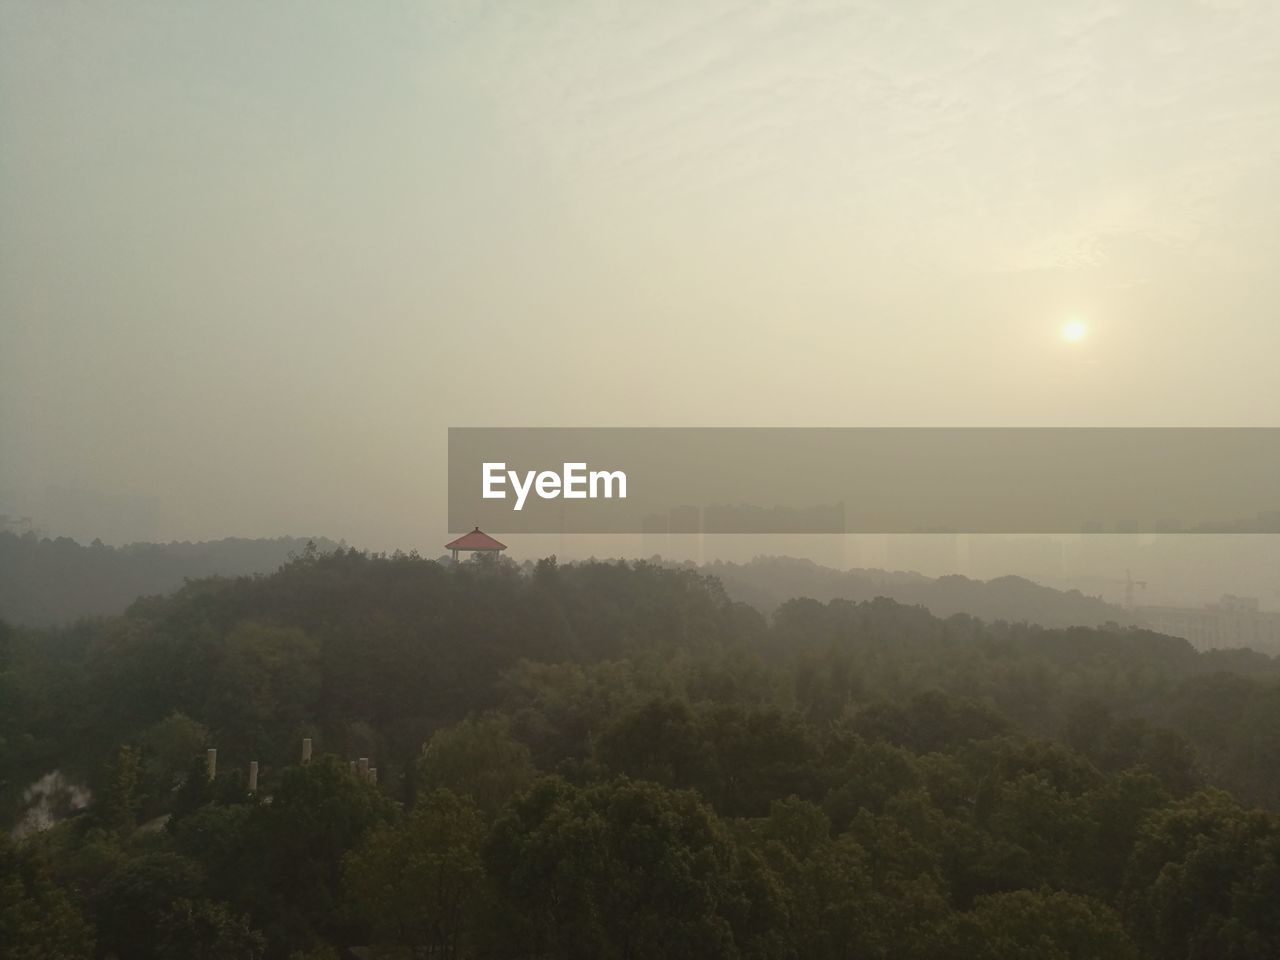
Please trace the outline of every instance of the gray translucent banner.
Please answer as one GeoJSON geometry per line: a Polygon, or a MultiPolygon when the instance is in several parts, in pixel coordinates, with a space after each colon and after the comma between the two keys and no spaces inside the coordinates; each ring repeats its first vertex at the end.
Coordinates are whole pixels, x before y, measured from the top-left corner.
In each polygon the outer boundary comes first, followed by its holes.
{"type": "Polygon", "coordinates": [[[459,534],[478,527],[489,533],[1035,533],[1280,532],[1280,428],[453,428],[449,430],[449,528],[459,534]]]}

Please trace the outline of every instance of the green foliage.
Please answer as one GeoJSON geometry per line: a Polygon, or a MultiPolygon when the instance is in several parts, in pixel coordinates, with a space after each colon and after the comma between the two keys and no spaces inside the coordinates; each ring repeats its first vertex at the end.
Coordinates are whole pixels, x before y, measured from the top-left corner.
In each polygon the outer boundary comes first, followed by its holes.
{"type": "Polygon", "coordinates": [[[509,721],[501,715],[472,716],[451,727],[437,731],[426,744],[418,763],[419,785],[426,790],[446,789],[471,799],[482,812],[492,818],[511,797],[525,788],[534,778],[535,770],[528,747],[511,737],[509,721]]]}
{"type": "Polygon", "coordinates": [[[1055,630],[931,614],[885,600],[785,603],[771,623],[734,605],[705,576],[642,564],[440,565],[409,557],[307,551],[272,577],[192,582],[173,596],[140,602],[126,616],[48,632],[19,629],[0,633],[0,754],[10,800],[37,777],[77,785],[88,770],[92,809],[0,851],[0,928],[5,956],[77,956],[170,957],[333,960],[339,949],[368,946],[384,957],[686,957],[799,958],[1104,957],[1268,958],[1280,955],[1280,722],[1276,663],[1265,658],[1198,655],[1182,642],[1121,628],[1055,630]],[[377,786],[331,756],[296,767],[299,736],[379,765],[377,786]],[[250,759],[263,761],[258,793],[248,796],[243,774],[250,759]],[[219,747],[220,776],[206,780],[202,749],[219,747]]]}
{"type": "Polygon", "coordinates": [[[287,769],[270,803],[256,808],[245,824],[243,847],[246,853],[245,873],[259,917],[268,918],[267,933],[273,939],[294,943],[341,930],[341,873],[343,859],[370,831],[393,820],[393,808],[370,783],[354,775],[332,757],[325,757],[306,766],[287,769]]]}
{"type": "Polygon", "coordinates": [[[953,696],[938,690],[930,690],[914,695],[902,709],[892,704],[877,703],[860,710],[855,720],[853,729],[870,739],[881,740],[922,753],[943,750],[969,741],[990,739],[1006,732],[1010,726],[1008,720],[988,705],[972,699],[953,696]]]}
{"type": "Polygon", "coordinates": [[[909,751],[880,740],[868,741],[855,736],[841,738],[830,746],[827,759],[834,774],[832,786],[824,798],[823,805],[835,824],[843,830],[861,809],[880,813],[890,798],[903,792],[919,789],[924,781],[917,758],[909,751]]]}
{"type": "Polygon", "coordinates": [[[701,723],[686,701],[670,697],[649,700],[619,715],[601,731],[595,745],[595,757],[607,770],[637,779],[649,780],[666,786],[702,788],[705,793],[713,792],[715,783],[714,752],[701,723]]]}
{"type": "Polygon", "coordinates": [[[105,782],[97,810],[101,825],[110,831],[127,832],[135,826],[141,779],[141,753],[135,746],[121,746],[105,772],[105,782]]]}
{"type": "Polygon", "coordinates": [[[1067,714],[1065,740],[1074,749],[1087,756],[1103,771],[1117,772],[1143,767],[1158,777],[1167,789],[1176,796],[1186,796],[1201,785],[1202,779],[1196,765],[1194,753],[1188,741],[1172,730],[1152,727],[1145,719],[1138,717],[1116,718],[1112,710],[1098,700],[1086,700],[1074,706],[1067,714]]]}
{"type": "Polygon", "coordinates": [[[288,956],[288,960],[343,960],[336,948],[326,944],[315,944],[306,949],[293,951],[288,956]]]}
{"type": "Polygon", "coordinates": [[[648,956],[701,958],[733,955],[733,937],[724,909],[731,894],[732,847],[711,813],[690,791],[669,791],[655,784],[618,780],[583,789],[553,778],[537,783],[496,826],[487,859],[501,895],[510,905],[512,947],[525,943],[535,954],[568,958],[648,956]]]}
{"type": "Polygon", "coordinates": [[[159,957],[161,933],[156,920],[166,914],[176,900],[198,898],[204,881],[203,872],[195,862],[170,852],[144,853],[124,862],[107,876],[92,897],[96,928],[102,948],[119,956],[147,960],[159,957]]]}
{"type": "MultiPolygon", "coordinates": [[[[30,533],[22,535],[0,530],[0,610],[12,623],[28,625],[53,625],[90,617],[116,614],[132,604],[145,605],[155,595],[168,593],[183,587],[184,581],[219,576],[241,576],[274,571],[294,553],[303,551],[307,541],[295,538],[257,539],[233,538],[205,542],[137,543],[119,547],[80,544],[67,537],[43,538],[30,533]]],[[[338,545],[322,538],[318,544],[327,551],[338,545]]]]}
{"type": "Polygon", "coordinates": [[[167,826],[174,851],[202,865],[207,879],[205,890],[214,899],[236,900],[249,879],[246,868],[255,862],[258,851],[247,849],[256,821],[264,815],[258,808],[247,804],[219,805],[208,803],[181,817],[172,816],[167,826]]]}
{"type": "Polygon", "coordinates": [[[17,849],[4,833],[0,831],[0,955],[9,960],[89,960],[93,955],[94,943],[90,928],[66,892],[55,883],[48,866],[38,857],[17,849]]]}
{"type": "Polygon", "coordinates": [[[173,903],[160,918],[158,925],[158,942],[155,955],[158,960],[261,960],[265,950],[265,940],[261,933],[252,928],[247,918],[233,914],[224,904],[203,900],[194,901],[183,899],[173,903]]]}
{"type": "Polygon", "coordinates": [[[237,624],[227,635],[222,646],[220,661],[213,674],[206,711],[227,745],[255,757],[270,749],[271,741],[282,732],[293,734],[304,728],[314,709],[321,688],[320,645],[300,629],[275,627],[248,621],[237,624]]]}
{"type": "Polygon", "coordinates": [[[1126,876],[1126,906],[1140,941],[1162,956],[1230,960],[1260,960],[1280,953],[1280,830],[1278,819],[1261,811],[1246,811],[1221,791],[1205,791],[1155,812],[1143,823],[1126,876]]]}
{"type": "Polygon", "coordinates": [[[203,751],[211,742],[206,726],[175,710],[167,717],[148,728],[138,737],[142,753],[144,781],[151,793],[163,797],[179,786],[193,762],[203,759],[203,751]]]}
{"type": "Polygon", "coordinates": [[[348,900],[357,916],[371,927],[375,943],[385,948],[401,948],[412,958],[468,956],[488,910],[488,883],[481,857],[487,831],[484,821],[471,801],[460,799],[448,790],[438,789],[421,801],[403,823],[378,829],[346,858],[345,879],[348,900]]]}
{"type": "Polygon", "coordinates": [[[964,918],[968,942],[965,955],[978,960],[1004,960],[1013,956],[1030,960],[1136,960],[1140,955],[1126,933],[1119,916],[1105,905],[1094,900],[1066,893],[1022,890],[980,898],[972,912],[964,918]]]}

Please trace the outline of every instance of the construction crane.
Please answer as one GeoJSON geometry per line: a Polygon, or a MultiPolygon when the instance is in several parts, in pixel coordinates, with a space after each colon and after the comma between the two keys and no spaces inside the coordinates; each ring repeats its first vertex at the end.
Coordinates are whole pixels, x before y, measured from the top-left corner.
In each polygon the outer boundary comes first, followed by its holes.
{"type": "Polygon", "coordinates": [[[1145,590],[1148,586],[1148,582],[1144,580],[1134,580],[1130,571],[1126,569],[1126,578],[1123,580],[1114,580],[1110,582],[1123,583],[1125,586],[1125,609],[1132,611],[1134,608],[1134,588],[1139,587],[1145,590]]]}
{"type": "MultiPolygon", "coordinates": [[[[1134,579],[1130,570],[1126,569],[1124,579],[1095,576],[1078,576],[1071,578],[1070,582],[1080,584],[1115,584],[1125,587],[1124,608],[1128,610],[1134,610],[1134,588],[1147,589],[1148,581],[1134,579]]],[[[1098,599],[1105,599],[1105,595],[1108,591],[1103,590],[1095,595],[1098,599]]]]}
{"type": "MultiPolygon", "coordinates": [[[[1124,579],[1095,576],[1079,576],[1072,578],[1072,582],[1080,584],[1117,584],[1125,587],[1124,609],[1132,611],[1134,607],[1134,588],[1140,588],[1145,590],[1148,586],[1148,582],[1144,580],[1134,580],[1131,571],[1126,569],[1124,579]]],[[[1108,591],[1102,590],[1095,596],[1099,599],[1104,599],[1108,591]]]]}

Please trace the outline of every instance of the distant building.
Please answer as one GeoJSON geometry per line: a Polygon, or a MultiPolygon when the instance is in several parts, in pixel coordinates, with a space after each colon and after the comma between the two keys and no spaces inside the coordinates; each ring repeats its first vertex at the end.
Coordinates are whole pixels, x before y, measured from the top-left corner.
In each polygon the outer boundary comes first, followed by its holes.
{"type": "Polygon", "coordinates": [[[506,545],[484,533],[476,526],[473,531],[462,536],[445,545],[445,549],[451,551],[451,558],[455,563],[459,558],[459,552],[497,554],[506,549],[506,545]]]}
{"type": "Polygon", "coordinates": [[[1270,655],[1280,654],[1280,613],[1259,610],[1259,599],[1226,594],[1216,603],[1206,604],[1198,608],[1166,606],[1138,607],[1136,613],[1143,624],[1161,633],[1186,639],[1197,649],[1232,648],[1246,647],[1270,655]]]}

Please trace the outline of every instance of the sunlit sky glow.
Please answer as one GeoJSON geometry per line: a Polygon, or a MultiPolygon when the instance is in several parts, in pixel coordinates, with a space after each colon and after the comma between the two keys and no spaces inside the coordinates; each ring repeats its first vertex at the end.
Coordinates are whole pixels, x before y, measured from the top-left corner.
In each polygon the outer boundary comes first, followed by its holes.
{"type": "Polygon", "coordinates": [[[1072,319],[1067,322],[1061,327],[1060,334],[1063,339],[1069,342],[1075,343],[1083,340],[1087,334],[1088,330],[1087,326],[1082,320],[1076,319],[1072,319]]]}
{"type": "Polygon", "coordinates": [[[51,486],[155,503],[155,535],[175,538],[319,531],[373,546],[434,544],[443,529],[444,431],[450,425],[1273,424],[1280,407],[1280,299],[1280,4],[1261,2],[758,3],[70,4],[6,0],[0,21],[0,512],[49,513],[51,486]],[[1050,336],[1068,309],[1089,318],[1091,363],[1050,336]]]}

